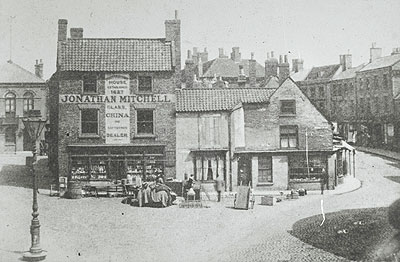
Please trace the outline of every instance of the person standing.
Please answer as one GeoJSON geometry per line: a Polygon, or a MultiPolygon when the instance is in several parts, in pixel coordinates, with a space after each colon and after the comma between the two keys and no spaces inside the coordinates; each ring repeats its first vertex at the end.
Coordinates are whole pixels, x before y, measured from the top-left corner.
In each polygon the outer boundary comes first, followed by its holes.
{"type": "Polygon", "coordinates": [[[221,200],[221,193],[224,189],[224,182],[223,178],[219,175],[217,175],[217,177],[215,181],[216,183],[216,189],[218,196],[218,202],[222,201],[221,200]]]}
{"type": "Polygon", "coordinates": [[[324,168],[323,168],[321,177],[320,181],[321,185],[321,194],[324,194],[325,185],[327,185],[328,179],[327,173],[326,173],[324,168]]]}

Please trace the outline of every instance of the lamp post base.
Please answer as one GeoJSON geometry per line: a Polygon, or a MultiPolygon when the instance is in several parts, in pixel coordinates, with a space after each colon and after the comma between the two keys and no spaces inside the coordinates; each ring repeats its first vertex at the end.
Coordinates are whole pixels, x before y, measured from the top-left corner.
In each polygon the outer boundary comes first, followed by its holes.
{"type": "Polygon", "coordinates": [[[23,256],[23,260],[26,261],[41,261],[45,259],[47,255],[47,252],[43,250],[37,253],[33,253],[29,251],[24,253],[23,256]]]}

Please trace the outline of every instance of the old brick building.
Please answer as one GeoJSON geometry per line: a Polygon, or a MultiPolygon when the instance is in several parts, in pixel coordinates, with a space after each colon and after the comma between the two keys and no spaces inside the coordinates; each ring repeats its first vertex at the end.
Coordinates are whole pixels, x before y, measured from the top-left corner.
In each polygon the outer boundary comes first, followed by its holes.
{"type": "Polygon", "coordinates": [[[57,70],[50,80],[51,102],[51,133],[52,143],[51,165],[55,174],[75,180],[120,180],[129,176],[145,178],[157,176],[175,177],[175,165],[175,90],[180,84],[180,21],[175,15],[175,19],[165,21],[165,38],[144,39],[128,38],[111,39],[107,38],[83,38],[83,28],[71,28],[69,38],[67,38],[67,20],[60,19],[58,23],[57,70]]]}
{"type": "MultiPolygon", "coordinates": [[[[31,145],[31,139],[22,122],[22,118],[32,116],[40,117],[47,120],[47,88],[45,80],[42,79],[43,75],[43,64],[41,59],[40,62],[36,61],[35,70],[35,74],[29,72],[11,61],[9,61],[0,66],[0,97],[1,101],[0,106],[0,152],[5,153],[24,151],[28,151],[32,150],[31,145]]],[[[44,131],[40,139],[41,141],[37,146],[38,150],[44,148],[44,131]]]]}
{"type": "Polygon", "coordinates": [[[216,175],[223,175],[227,185],[227,190],[235,190],[238,185],[249,184],[257,190],[300,188],[316,189],[320,187],[320,180],[323,174],[328,174],[329,178],[328,185],[331,190],[336,185],[335,156],[333,148],[331,123],[319,112],[293,81],[289,78],[277,89],[255,88],[245,89],[241,88],[183,89],[177,93],[177,138],[177,173],[177,177],[182,179],[184,173],[192,173],[205,184],[214,179],[216,175]]]}

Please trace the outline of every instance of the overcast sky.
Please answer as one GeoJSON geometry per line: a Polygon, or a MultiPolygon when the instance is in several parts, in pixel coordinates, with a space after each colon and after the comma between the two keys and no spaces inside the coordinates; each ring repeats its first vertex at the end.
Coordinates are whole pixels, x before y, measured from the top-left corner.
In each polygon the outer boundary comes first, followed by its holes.
{"type": "Polygon", "coordinates": [[[68,27],[84,27],[84,37],[153,38],[165,37],[164,28],[164,20],[174,18],[174,9],[178,10],[181,21],[182,53],[182,60],[186,59],[186,50],[196,46],[201,50],[207,46],[210,60],[218,55],[218,48],[222,46],[228,56],[233,46],[239,46],[243,58],[249,58],[251,52],[255,52],[255,57],[259,63],[263,64],[268,51],[273,51],[277,54],[289,54],[289,59],[300,57],[305,60],[305,67],[339,63],[339,54],[350,52],[353,56],[353,66],[368,61],[370,44],[375,41],[378,47],[383,47],[383,55],[389,55],[393,47],[400,47],[400,0],[394,0],[271,0],[245,0],[239,1],[195,0],[113,0],[109,1],[89,0],[0,0],[0,62],[6,62],[10,56],[10,20],[12,20],[12,61],[31,71],[36,59],[42,58],[44,62],[44,76],[47,80],[55,71],[57,31],[57,22],[59,18],[68,19],[68,27]]]}

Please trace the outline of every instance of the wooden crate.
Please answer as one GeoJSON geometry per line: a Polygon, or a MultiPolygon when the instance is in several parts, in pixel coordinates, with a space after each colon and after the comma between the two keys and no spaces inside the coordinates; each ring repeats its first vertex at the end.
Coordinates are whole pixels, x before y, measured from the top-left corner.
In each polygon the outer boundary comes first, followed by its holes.
{"type": "Polygon", "coordinates": [[[274,197],[272,196],[262,196],[261,201],[261,205],[273,206],[274,201],[274,197]]]}

